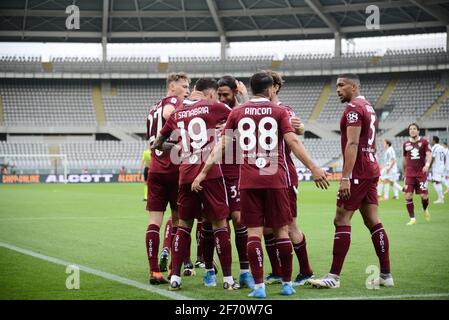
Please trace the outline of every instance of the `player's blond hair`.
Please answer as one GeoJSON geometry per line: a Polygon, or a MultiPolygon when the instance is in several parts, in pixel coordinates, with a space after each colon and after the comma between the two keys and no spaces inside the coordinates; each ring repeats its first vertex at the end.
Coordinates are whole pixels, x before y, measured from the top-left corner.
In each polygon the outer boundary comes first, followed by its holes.
{"type": "Polygon", "coordinates": [[[191,81],[188,75],[184,72],[180,72],[176,73],[172,73],[167,76],[166,83],[167,88],[170,84],[170,83],[175,82],[181,80],[185,80],[190,84],[191,81]]]}

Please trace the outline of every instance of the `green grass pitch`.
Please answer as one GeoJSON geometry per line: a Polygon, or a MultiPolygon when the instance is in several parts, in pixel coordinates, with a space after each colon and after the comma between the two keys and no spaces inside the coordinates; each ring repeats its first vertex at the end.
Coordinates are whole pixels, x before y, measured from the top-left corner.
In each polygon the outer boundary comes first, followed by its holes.
{"type": "MultiPolygon", "coordinates": [[[[145,251],[144,236],[147,224],[147,214],[142,200],[143,186],[139,184],[113,184],[57,185],[0,185],[0,242],[133,280],[147,285],[148,267],[145,251]]],[[[403,299],[420,297],[426,299],[449,299],[449,197],[444,205],[432,205],[437,196],[429,183],[431,199],[430,210],[432,217],[430,222],[424,221],[419,198],[414,198],[418,224],[412,227],[405,226],[408,219],[403,198],[380,203],[379,212],[390,239],[391,264],[396,287],[370,290],[365,287],[367,266],[379,264],[368,231],[364,226],[359,214],[354,215],[351,247],[341,275],[341,288],[334,290],[320,290],[304,287],[297,289],[297,293],[288,299],[356,298],[389,296],[396,299],[403,299]]],[[[80,271],[80,290],[67,290],[66,285],[66,267],[10,250],[0,245],[0,299],[167,299],[166,296],[80,271]]],[[[329,191],[317,190],[312,183],[300,183],[298,223],[306,234],[310,261],[316,276],[324,275],[329,270],[332,256],[333,224],[337,183],[333,182],[329,191]]],[[[240,300],[247,299],[248,289],[227,292],[222,289],[222,277],[219,273],[217,288],[205,288],[202,284],[203,269],[198,269],[195,277],[183,278],[183,289],[177,293],[185,297],[196,299],[223,299],[240,300]]],[[[279,294],[279,285],[267,286],[268,299],[287,299],[279,294]]],[[[238,278],[238,257],[233,247],[233,275],[238,278]]],[[[192,240],[192,260],[196,258],[195,240],[192,240]]],[[[265,273],[269,272],[269,262],[265,253],[265,273]]],[[[294,277],[299,270],[294,256],[294,277]]],[[[158,288],[168,291],[166,285],[158,288]]]]}

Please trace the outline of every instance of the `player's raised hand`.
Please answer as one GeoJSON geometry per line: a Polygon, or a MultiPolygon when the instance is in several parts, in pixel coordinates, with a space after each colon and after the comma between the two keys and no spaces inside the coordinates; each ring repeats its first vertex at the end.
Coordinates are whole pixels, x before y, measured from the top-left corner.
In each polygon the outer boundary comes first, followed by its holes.
{"type": "Polygon", "coordinates": [[[312,176],[315,183],[318,188],[324,189],[328,189],[329,185],[330,185],[328,179],[327,181],[327,176],[331,175],[322,169],[317,167],[313,167],[311,170],[312,176]]]}
{"type": "Polygon", "coordinates": [[[340,182],[340,186],[338,192],[338,197],[343,200],[347,200],[349,199],[351,195],[350,190],[350,180],[343,180],[343,178],[340,182]]]}
{"type": "Polygon", "coordinates": [[[237,80],[235,82],[237,87],[238,93],[242,94],[243,95],[247,95],[248,93],[246,86],[241,81],[237,80]]]}
{"type": "Polygon", "coordinates": [[[291,124],[293,128],[296,132],[298,134],[303,135],[305,130],[304,124],[302,122],[300,118],[295,116],[291,118],[291,124]]]}
{"type": "Polygon", "coordinates": [[[203,188],[200,184],[206,178],[206,174],[205,174],[201,171],[192,183],[191,188],[192,191],[196,192],[200,192],[203,188]]]}

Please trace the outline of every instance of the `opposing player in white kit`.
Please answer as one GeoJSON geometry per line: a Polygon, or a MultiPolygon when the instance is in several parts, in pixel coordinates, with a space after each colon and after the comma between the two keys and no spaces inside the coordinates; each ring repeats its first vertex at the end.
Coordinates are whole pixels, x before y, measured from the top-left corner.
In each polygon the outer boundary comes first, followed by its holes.
{"type": "Polygon", "coordinates": [[[442,181],[446,188],[446,191],[443,193],[445,194],[449,193],[449,151],[448,144],[449,143],[445,142],[443,144],[445,155],[445,169],[444,174],[443,181],[442,181]]]}
{"type": "Polygon", "coordinates": [[[398,171],[396,154],[394,149],[393,149],[391,141],[384,139],[383,142],[383,146],[385,150],[383,162],[383,167],[382,167],[380,180],[378,188],[378,195],[381,196],[383,186],[384,195],[383,200],[389,200],[389,194],[390,186],[393,186],[394,194],[394,199],[399,199],[399,193],[402,189],[402,186],[397,183],[398,177],[398,171]]]}
{"type": "Polygon", "coordinates": [[[445,171],[445,152],[444,147],[439,144],[439,137],[433,135],[431,144],[432,156],[432,162],[431,164],[433,185],[437,193],[438,199],[433,204],[444,204],[442,182],[445,171]]]}

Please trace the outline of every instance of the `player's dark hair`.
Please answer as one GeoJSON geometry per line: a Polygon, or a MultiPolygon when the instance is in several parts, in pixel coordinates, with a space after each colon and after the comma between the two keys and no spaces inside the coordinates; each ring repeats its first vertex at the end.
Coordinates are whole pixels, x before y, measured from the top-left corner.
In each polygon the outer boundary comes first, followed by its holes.
{"type": "Polygon", "coordinates": [[[226,75],[224,76],[218,80],[217,85],[218,83],[218,87],[228,86],[231,90],[235,90],[237,89],[236,80],[235,78],[229,75],[226,75]]]}
{"type": "Polygon", "coordinates": [[[385,143],[389,146],[393,145],[392,144],[392,142],[390,140],[386,139],[384,139],[385,143]]]}
{"type": "Polygon", "coordinates": [[[262,94],[267,95],[267,90],[271,87],[273,86],[273,79],[269,73],[265,72],[258,72],[253,75],[250,80],[251,92],[252,90],[253,95],[262,94]]]}
{"type": "Polygon", "coordinates": [[[409,130],[411,126],[415,126],[419,132],[420,128],[418,124],[413,122],[414,123],[409,124],[408,126],[408,130],[409,130]]]}
{"type": "Polygon", "coordinates": [[[438,136],[433,136],[432,139],[434,142],[438,144],[440,140],[438,136]]]}
{"type": "Polygon", "coordinates": [[[353,73],[344,73],[339,75],[338,78],[347,79],[357,83],[357,84],[360,88],[361,82],[360,84],[360,79],[358,75],[353,73]]]}
{"type": "Polygon", "coordinates": [[[267,73],[270,74],[273,79],[273,85],[277,85],[278,86],[278,90],[277,90],[276,94],[278,94],[283,85],[285,81],[283,80],[281,75],[277,72],[276,71],[268,70],[267,73]]]}
{"type": "Polygon", "coordinates": [[[204,77],[197,80],[195,84],[195,90],[203,92],[209,90],[217,90],[218,88],[217,81],[213,78],[208,77],[204,77]]]}

